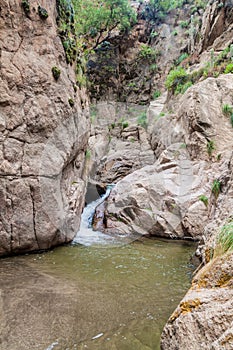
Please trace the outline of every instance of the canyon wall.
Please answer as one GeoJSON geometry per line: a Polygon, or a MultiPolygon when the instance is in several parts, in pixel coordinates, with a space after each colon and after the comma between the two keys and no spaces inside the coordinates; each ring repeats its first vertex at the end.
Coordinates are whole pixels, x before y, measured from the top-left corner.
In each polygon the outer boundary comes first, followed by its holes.
{"type": "Polygon", "coordinates": [[[0,6],[0,255],[5,255],[49,248],[72,240],[79,226],[81,212],[83,207],[86,183],[85,154],[89,134],[88,101],[85,90],[80,90],[77,86],[73,67],[67,64],[63,47],[57,32],[56,15],[57,17],[56,1],[42,0],[39,7],[37,1],[30,1],[30,8],[27,1],[13,0],[2,0],[0,6]]]}

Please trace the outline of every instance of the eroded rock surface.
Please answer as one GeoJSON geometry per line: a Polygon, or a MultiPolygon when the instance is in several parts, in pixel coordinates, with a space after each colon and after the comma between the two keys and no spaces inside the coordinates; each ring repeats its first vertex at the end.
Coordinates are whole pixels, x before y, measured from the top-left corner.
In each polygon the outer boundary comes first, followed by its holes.
{"type": "Polygon", "coordinates": [[[30,0],[30,13],[25,13],[19,0],[8,1],[4,0],[1,2],[0,23],[0,41],[1,45],[0,58],[1,69],[0,74],[0,229],[0,255],[48,248],[72,240],[79,226],[79,218],[83,205],[86,179],[85,170],[85,151],[88,138],[89,124],[85,110],[87,106],[87,99],[84,91],[74,90],[75,75],[72,67],[67,65],[63,48],[60,39],[57,34],[56,19],[56,1],[43,0],[39,4],[48,11],[48,19],[41,19],[38,13],[38,2],[30,0]],[[57,81],[53,76],[51,67],[57,67],[62,71],[57,81]],[[72,99],[74,106],[70,103],[72,99]]]}
{"type": "Polygon", "coordinates": [[[220,178],[229,168],[233,145],[233,130],[229,118],[222,113],[222,104],[232,102],[233,82],[230,74],[215,79],[208,79],[189,89],[181,99],[177,115],[167,115],[163,121],[159,120],[154,127],[156,131],[152,136],[152,146],[155,145],[157,160],[153,165],[145,167],[134,172],[117,183],[106,203],[105,216],[102,220],[102,229],[108,232],[135,233],[169,237],[185,238],[184,237],[200,238],[206,225],[211,221],[218,203],[218,196],[214,195],[211,190],[214,180],[221,181],[221,190],[225,192],[227,184],[220,178]],[[200,196],[207,196],[207,205],[200,200],[200,196]],[[210,141],[213,149],[209,150],[210,141]]]}
{"type": "Polygon", "coordinates": [[[104,185],[109,184],[116,183],[135,170],[154,163],[155,157],[150,142],[150,137],[145,128],[138,123],[139,116],[144,116],[146,124],[146,110],[144,106],[140,106],[133,104],[116,103],[112,102],[104,102],[96,105],[96,108],[93,122],[91,136],[89,140],[89,145],[91,153],[92,170],[91,173],[91,180],[104,185]]]}
{"type": "Polygon", "coordinates": [[[201,348],[207,350],[232,349],[233,345],[233,276],[233,253],[217,258],[206,265],[194,279],[192,287],[181,302],[178,307],[171,316],[163,332],[161,340],[161,350],[174,349],[195,350],[201,348]]]}

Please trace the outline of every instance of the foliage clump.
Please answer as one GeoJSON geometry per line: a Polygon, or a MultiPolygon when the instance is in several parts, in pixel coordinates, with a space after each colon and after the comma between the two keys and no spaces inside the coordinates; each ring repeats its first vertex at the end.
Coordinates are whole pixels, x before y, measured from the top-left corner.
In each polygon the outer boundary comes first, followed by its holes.
{"type": "Polygon", "coordinates": [[[233,250],[233,220],[231,219],[222,227],[218,236],[217,243],[215,251],[215,255],[221,255],[225,253],[233,250]]]}
{"type": "Polygon", "coordinates": [[[199,200],[203,202],[206,207],[208,207],[208,197],[204,195],[200,195],[202,196],[199,196],[199,200]]]}
{"type": "Polygon", "coordinates": [[[38,13],[40,17],[40,18],[44,20],[48,18],[48,13],[46,9],[40,6],[38,6],[38,13]]]}
{"type": "Polygon", "coordinates": [[[82,37],[88,44],[95,48],[102,42],[107,40],[114,29],[118,28],[122,31],[128,30],[132,24],[136,22],[136,13],[131,7],[128,0],[95,0],[97,1],[89,0],[80,0],[78,1],[73,1],[73,5],[75,13],[76,20],[75,21],[75,29],[77,37],[82,37]]]}
{"type": "Polygon", "coordinates": [[[153,93],[153,99],[156,99],[160,97],[161,95],[161,91],[159,90],[155,90],[153,93]]]}
{"type": "Polygon", "coordinates": [[[155,49],[146,44],[141,44],[141,46],[139,52],[139,58],[144,59],[151,60],[155,60],[157,55],[157,53],[155,49]]]}
{"type": "Polygon", "coordinates": [[[30,12],[30,4],[28,0],[22,0],[21,5],[26,15],[28,16],[30,12]]]}
{"type": "Polygon", "coordinates": [[[233,73],[233,63],[229,63],[226,67],[224,72],[225,74],[232,73],[233,73]]]}
{"type": "Polygon", "coordinates": [[[61,72],[61,71],[58,67],[54,66],[53,68],[52,66],[52,73],[55,80],[58,80],[60,76],[61,72]]]}
{"type": "Polygon", "coordinates": [[[215,149],[215,144],[213,140],[209,140],[207,143],[207,151],[209,156],[211,156],[213,152],[215,149]]]}
{"type": "Polygon", "coordinates": [[[172,91],[172,92],[176,94],[182,92],[183,92],[183,90],[188,88],[192,83],[187,81],[188,79],[188,75],[184,68],[180,67],[175,68],[177,69],[172,69],[169,73],[166,79],[165,85],[167,89],[172,91]],[[185,85],[185,89],[184,87],[185,85]]]}
{"type": "Polygon", "coordinates": [[[221,182],[217,179],[216,178],[213,182],[211,189],[211,190],[215,197],[215,199],[217,199],[220,193],[221,189],[221,182]]]}
{"type": "Polygon", "coordinates": [[[75,104],[73,99],[71,98],[69,98],[68,101],[69,104],[72,108],[74,105],[75,104]]]}
{"type": "MultiPolygon", "coordinates": [[[[185,53],[181,55],[178,59],[174,61],[174,66],[170,71],[167,77],[165,85],[173,94],[183,93],[193,84],[197,82],[201,79],[205,79],[209,77],[217,78],[221,74],[233,73],[233,45],[230,45],[217,55],[216,56],[212,49],[210,60],[201,68],[192,72],[189,72],[184,69],[184,60],[187,67],[192,61],[192,56],[190,57],[185,53]]],[[[230,118],[233,126],[233,112],[230,118]]]]}

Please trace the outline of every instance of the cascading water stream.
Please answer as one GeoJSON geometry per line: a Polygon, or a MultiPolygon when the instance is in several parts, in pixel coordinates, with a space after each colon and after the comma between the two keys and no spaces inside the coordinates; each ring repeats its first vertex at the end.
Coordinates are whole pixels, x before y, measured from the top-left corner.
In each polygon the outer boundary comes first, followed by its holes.
{"type": "Polygon", "coordinates": [[[74,244],[80,244],[86,246],[97,245],[116,244],[117,242],[117,238],[115,237],[104,234],[98,231],[94,231],[92,228],[92,222],[93,216],[95,212],[96,207],[102,203],[109,195],[113,186],[114,185],[109,185],[107,188],[106,193],[96,200],[88,204],[84,209],[81,217],[81,221],[80,228],[76,236],[73,241],[74,244]]]}

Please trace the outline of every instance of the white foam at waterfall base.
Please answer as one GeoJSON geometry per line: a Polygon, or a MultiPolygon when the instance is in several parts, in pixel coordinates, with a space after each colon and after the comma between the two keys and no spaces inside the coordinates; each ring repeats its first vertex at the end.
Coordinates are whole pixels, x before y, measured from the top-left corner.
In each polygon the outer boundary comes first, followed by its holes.
{"type": "Polygon", "coordinates": [[[95,212],[95,208],[105,200],[109,195],[111,191],[112,186],[109,186],[105,194],[96,200],[87,205],[84,209],[81,217],[81,221],[80,228],[78,232],[73,241],[74,244],[80,244],[85,246],[98,245],[102,246],[105,245],[111,244],[115,244],[119,243],[119,242],[116,237],[111,236],[92,229],[92,222],[93,216],[95,212]]]}

